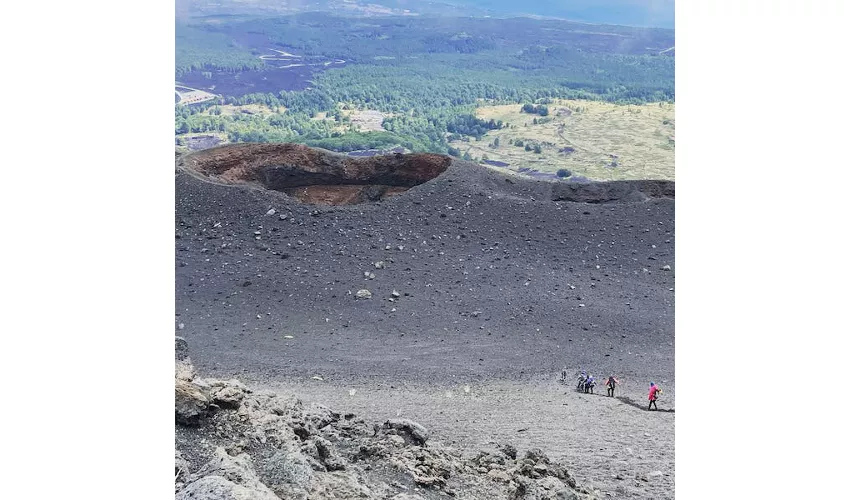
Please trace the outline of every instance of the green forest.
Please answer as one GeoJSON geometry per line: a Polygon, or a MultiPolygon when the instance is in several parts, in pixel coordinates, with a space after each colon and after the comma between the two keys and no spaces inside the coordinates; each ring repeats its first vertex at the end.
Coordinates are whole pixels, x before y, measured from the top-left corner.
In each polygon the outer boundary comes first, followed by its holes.
{"type": "Polygon", "coordinates": [[[261,70],[264,66],[263,62],[254,54],[239,47],[231,38],[224,34],[212,32],[201,28],[177,24],[175,32],[175,40],[176,44],[175,61],[176,76],[179,78],[185,72],[193,70],[214,68],[234,71],[243,70],[261,70]]]}
{"type": "Polygon", "coordinates": [[[528,19],[505,19],[347,18],[315,13],[269,19],[234,20],[177,27],[176,79],[191,70],[262,73],[266,69],[257,55],[275,46],[299,55],[303,61],[346,60],[345,66],[314,73],[309,89],[222,96],[220,100],[175,108],[175,133],[222,132],[233,142],[298,142],[341,151],[401,145],[413,151],[451,153],[446,137],[477,140],[488,131],[508,124],[481,122],[473,116],[475,107],[482,104],[526,104],[543,117],[541,104],[552,98],[599,100],[625,104],[674,101],[674,58],[657,53],[673,44],[673,30],[596,26],[528,19]],[[382,123],[385,132],[358,132],[340,111],[342,106],[380,111],[389,115],[382,123]],[[227,105],[263,104],[272,111],[261,115],[216,114],[216,106],[227,105]],[[327,113],[327,119],[313,119],[320,113],[327,113]]]}

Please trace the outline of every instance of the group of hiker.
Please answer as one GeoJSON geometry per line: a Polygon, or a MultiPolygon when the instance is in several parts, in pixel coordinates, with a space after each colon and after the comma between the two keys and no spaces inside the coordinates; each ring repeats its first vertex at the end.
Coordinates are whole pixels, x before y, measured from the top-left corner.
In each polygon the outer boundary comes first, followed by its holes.
{"type": "MultiPolygon", "coordinates": [[[[592,394],[596,383],[594,376],[582,370],[579,376],[577,390],[592,394]]],[[[657,400],[662,391],[654,382],[650,382],[648,397],[649,404],[648,409],[652,411],[653,407],[657,411],[657,400]]],[[[605,381],[608,397],[614,397],[615,389],[620,382],[612,373],[605,381]]],[[[565,384],[567,377],[567,371],[565,367],[561,374],[561,381],[565,384]]]]}

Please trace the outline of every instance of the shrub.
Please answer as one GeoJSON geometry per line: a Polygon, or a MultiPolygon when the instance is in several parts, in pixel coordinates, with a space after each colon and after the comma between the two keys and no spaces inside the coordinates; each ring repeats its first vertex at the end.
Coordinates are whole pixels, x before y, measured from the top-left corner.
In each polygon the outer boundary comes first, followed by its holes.
{"type": "Polygon", "coordinates": [[[557,176],[560,178],[566,178],[571,176],[572,175],[571,171],[567,169],[562,168],[557,171],[557,176]]]}

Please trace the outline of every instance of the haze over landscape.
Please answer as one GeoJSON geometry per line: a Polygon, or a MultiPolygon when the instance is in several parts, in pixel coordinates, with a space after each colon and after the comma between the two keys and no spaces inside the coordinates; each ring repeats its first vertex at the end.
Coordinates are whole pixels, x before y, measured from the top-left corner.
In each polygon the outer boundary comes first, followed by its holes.
{"type": "Polygon", "coordinates": [[[281,14],[310,11],[330,11],[369,14],[390,14],[512,17],[517,16],[537,16],[600,24],[617,24],[647,27],[674,28],[674,0],[532,0],[521,2],[510,0],[372,0],[221,0],[213,3],[202,0],[177,0],[177,17],[217,14],[281,14]]]}

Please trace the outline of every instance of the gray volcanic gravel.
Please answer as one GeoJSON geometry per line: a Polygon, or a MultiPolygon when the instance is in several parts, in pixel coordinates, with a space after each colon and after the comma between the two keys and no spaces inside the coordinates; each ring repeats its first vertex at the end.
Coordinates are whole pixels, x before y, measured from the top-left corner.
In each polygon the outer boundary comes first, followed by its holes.
{"type": "Polygon", "coordinates": [[[299,203],[285,194],[249,186],[228,186],[209,182],[178,168],[176,175],[176,324],[192,347],[192,359],[202,372],[222,377],[238,376],[248,380],[300,378],[319,374],[326,379],[405,380],[523,380],[586,367],[597,373],[612,371],[633,380],[673,379],[674,331],[674,199],[658,198],[642,202],[580,203],[553,200],[553,183],[523,179],[457,160],[442,176],[378,203],[342,206],[320,206],[299,203]],[[372,298],[357,299],[355,293],[368,288],[372,298]]]}

